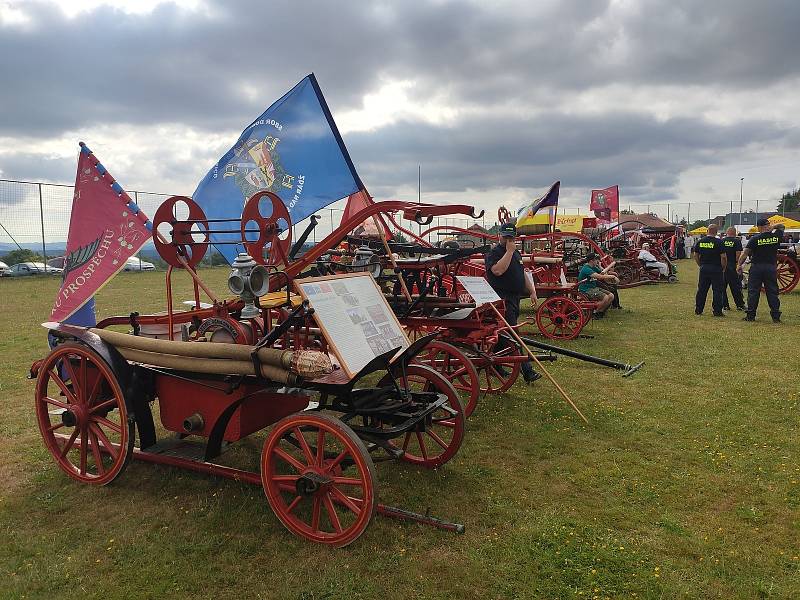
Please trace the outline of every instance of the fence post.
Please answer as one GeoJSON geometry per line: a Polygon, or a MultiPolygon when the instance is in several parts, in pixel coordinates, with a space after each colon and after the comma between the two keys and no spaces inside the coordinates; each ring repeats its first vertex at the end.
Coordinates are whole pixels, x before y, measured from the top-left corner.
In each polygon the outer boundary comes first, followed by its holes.
{"type": "Polygon", "coordinates": [[[689,201],[687,204],[687,228],[691,223],[690,216],[691,204],[689,201]]]}
{"type": "Polygon", "coordinates": [[[43,212],[42,183],[38,183],[39,206],[40,208],[40,217],[42,241],[43,259],[46,265],[47,257],[45,239],[44,223],[43,212]]]}

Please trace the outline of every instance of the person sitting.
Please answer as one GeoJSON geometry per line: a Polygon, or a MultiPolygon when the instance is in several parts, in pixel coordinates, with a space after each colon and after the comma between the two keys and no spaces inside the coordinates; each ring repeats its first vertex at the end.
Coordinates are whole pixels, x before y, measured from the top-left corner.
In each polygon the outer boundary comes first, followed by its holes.
{"type": "Polygon", "coordinates": [[[669,276],[669,268],[667,264],[658,260],[650,251],[650,247],[649,243],[644,243],[642,246],[638,256],[639,260],[645,263],[646,268],[657,268],[661,276],[665,278],[669,276]]]}
{"type": "Polygon", "coordinates": [[[599,254],[592,252],[587,257],[587,262],[581,267],[578,277],[578,290],[583,293],[591,300],[598,303],[594,315],[595,318],[602,318],[613,301],[613,294],[609,291],[599,287],[598,282],[604,281],[614,283],[619,282],[615,276],[603,272],[599,265],[599,254]]]}

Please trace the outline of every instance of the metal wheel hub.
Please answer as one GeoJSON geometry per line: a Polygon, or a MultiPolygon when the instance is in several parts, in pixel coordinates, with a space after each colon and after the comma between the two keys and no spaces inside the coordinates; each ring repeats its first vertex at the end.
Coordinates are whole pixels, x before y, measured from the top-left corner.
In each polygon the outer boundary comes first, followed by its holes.
{"type": "Polygon", "coordinates": [[[314,471],[307,471],[300,476],[296,483],[296,490],[298,495],[305,497],[312,496],[329,485],[333,482],[333,478],[314,471]]]}
{"type": "Polygon", "coordinates": [[[63,424],[68,427],[83,426],[87,420],[87,413],[80,405],[72,405],[70,409],[64,410],[61,414],[61,419],[63,424]]]}

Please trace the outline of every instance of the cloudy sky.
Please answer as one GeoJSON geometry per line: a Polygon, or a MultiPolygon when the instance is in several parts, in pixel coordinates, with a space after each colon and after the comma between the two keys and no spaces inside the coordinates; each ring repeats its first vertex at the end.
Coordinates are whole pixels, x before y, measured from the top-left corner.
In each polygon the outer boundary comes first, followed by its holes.
{"type": "Polygon", "coordinates": [[[590,189],[620,184],[622,204],[738,202],[742,176],[745,199],[775,205],[781,193],[800,186],[800,3],[795,0],[594,0],[353,2],[347,1],[113,1],[60,2],[0,0],[0,178],[73,183],[78,140],[84,140],[126,188],[188,195],[249,122],[310,71],[316,74],[362,179],[376,198],[417,199],[417,166],[421,164],[423,201],[472,203],[493,212],[500,203],[512,207],[542,194],[552,181],[561,179],[563,205],[587,207],[590,189]]]}

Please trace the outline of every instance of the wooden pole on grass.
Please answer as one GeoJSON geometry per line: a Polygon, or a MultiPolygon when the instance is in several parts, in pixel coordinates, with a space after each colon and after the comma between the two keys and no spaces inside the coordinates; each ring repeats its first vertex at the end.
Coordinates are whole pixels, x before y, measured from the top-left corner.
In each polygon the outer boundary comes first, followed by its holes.
{"type": "Polygon", "coordinates": [[[530,358],[534,360],[538,367],[556,388],[563,397],[586,424],[589,424],[587,419],[554,378],[549,373],[512,326],[510,326],[503,316],[493,303],[488,302],[502,323],[506,325],[514,338],[523,347],[530,358]]]}

